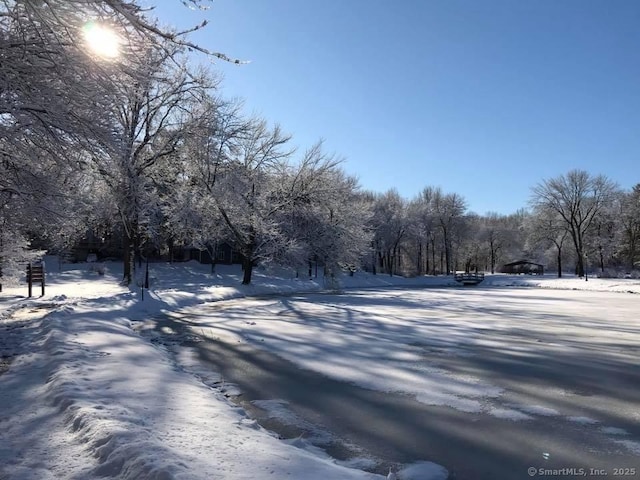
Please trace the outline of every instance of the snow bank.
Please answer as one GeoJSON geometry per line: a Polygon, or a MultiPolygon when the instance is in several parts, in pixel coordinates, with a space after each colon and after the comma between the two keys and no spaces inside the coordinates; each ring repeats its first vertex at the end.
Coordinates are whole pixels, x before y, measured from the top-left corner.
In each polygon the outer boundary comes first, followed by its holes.
{"type": "MultiPolygon", "coordinates": [[[[153,309],[154,302],[140,303],[131,292],[117,285],[114,277],[91,277],[72,272],[52,277],[51,296],[36,300],[4,302],[0,336],[4,341],[1,354],[13,358],[10,370],[0,377],[0,479],[79,479],[105,477],[142,480],[292,478],[324,479],[328,478],[365,479],[382,478],[375,475],[339,465],[330,459],[282,442],[247,417],[244,411],[232,405],[223,394],[180,370],[161,350],[143,339],[132,330],[129,317],[143,315],[153,309]],[[19,312],[39,306],[45,306],[38,317],[20,318],[19,312]]],[[[156,302],[155,307],[166,306],[166,302],[156,302]]]]}
{"type": "Polygon", "coordinates": [[[511,275],[498,274],[486,276],[482,286],[501,287],[524,287],[541,288],[561,290],[577,290],[626,293],[640,294],[640,280],[636,279],[609,279],[593,277],[588,277],[588,280],[572,276],[559,278],[553,275],[545,275],[541,276],[531,275],[511,275]]]}

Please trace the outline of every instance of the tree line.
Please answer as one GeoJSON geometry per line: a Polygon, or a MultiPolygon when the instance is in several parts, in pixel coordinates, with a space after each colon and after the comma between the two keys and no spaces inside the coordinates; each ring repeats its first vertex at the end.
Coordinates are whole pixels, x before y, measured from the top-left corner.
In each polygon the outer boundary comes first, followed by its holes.
{"type": "Polygon", "coordinates": [[[443,193],[440,188],[426,187],[421,194],[410,200],[402,199],[394,190],[373,197],[374,250],[376,257],[370,268],[381,268],[385,273],[424,274],[449,274],[457,270],[495,272],[505,263],[524,259],[542,264],[561,275],[567,271],[583,277],[588,268],[594,273],[607,276],[617,271],[630,273],[640,266],[640,184],[625,192],[604,175],[594,175],[582,170],[573,170],[554,178],[543,180],[532,187],[529,206],[509,215],[490,213],[479,215],[469,211],[463,197],[456,193],[443,193]]]}
{"type": "MultiPolygon", "coordinates": [[[[203,25],[181,32],[163,29],[151,13],[132,0],[3,0],[0,5],[0,277],[11,277],[42,249],[57,253],[68,251],[89,232],[121,241],[127,284],[135,277],[136,259],[183,244],[207,250],[213,259],[220,243],[230,243],[243,256],[244,284],[250,283],[254,265],[271,262],[310,271],[312,262],[321,262],[330,275],[346,267],[393,275],[448,274],[457,269],[494,271],[505,261],[523,258],[557,264],[559,274],[569,264],[581,276],[590,263],[603,271],[609,267],[634,268],[640,259],[640,185],[625,193],[605,177],[577,170],[533,186],[530,208],[508,215],[471,213],[462,195],[428,186],[413,199],[404,199],[394,190],[379,194],[360,188],[356,178],[343,170],[339,157],[324,150],[321,141],[301,151],[292,147],[292,138],[280,126],[244,113],[242,102],[223,98],[219,92],[220,80],[212,68],[194,63],[193,51],[205,58],[240,63],[224,54],[209,51],[189,41],[187,34],[203,25]],[[111,30],[118,40],[118,54],[107,58],[91,50],[86,33],[97,25],[111,30]]],[[[191,7],[203,7],[205,2],[189,0],[191,7]]]]}

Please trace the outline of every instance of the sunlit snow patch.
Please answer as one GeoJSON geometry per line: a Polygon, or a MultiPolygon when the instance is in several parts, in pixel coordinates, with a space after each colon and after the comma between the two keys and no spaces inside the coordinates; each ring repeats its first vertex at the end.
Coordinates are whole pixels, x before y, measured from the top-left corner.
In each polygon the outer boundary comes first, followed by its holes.
{"type": "Polygon", "coordinates": [[[629,440],[615,440],[616,443],[621,445],[623,446],[628,450],[638,455],[640,455],[640,442],[629,440]]]}
{"type": "Polygon", "coordinates": [[[517,409],[528,414],[547,417],[556,416],[560,415],[560,412],[552,408],[538,405],[525,405],[511,404],[508,406],[517,409]]]}
{"type": "Polygon", "coordinates": [[[582,416],[571,416],[566,418],[571,422],[587,425],[591,425],[599,423],[600,422],[596,420],[588,417],[582,416]]]}
{"type": "Polygon", "coordinates": [[[489,410],[489,414],[498,418],[515,421],[530,420],[534,418],[520,411],[508,408],[492,408],[489,410]]]}
{"type": "Polygon", "coordinates": [[[604,433],[610,435],[618,435],[622,436],[629,435],[629,434],[630,433],[623,429],[615,427],[602,427],[600,430],[604,433]]]}
{"type": "Polygon", "coordinates": [[[449,476],[448,471],[443,467],[437,464],[430,462],[418,462],[408,466],[400,470],[397,475],[401,480],[446,480],[449,476]]]}

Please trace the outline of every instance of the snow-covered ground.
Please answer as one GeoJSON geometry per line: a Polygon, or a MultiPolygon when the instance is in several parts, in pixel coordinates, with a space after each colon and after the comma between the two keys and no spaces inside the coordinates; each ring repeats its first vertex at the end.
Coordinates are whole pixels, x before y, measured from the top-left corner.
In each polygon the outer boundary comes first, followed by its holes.
{"type": "MultiPolygon", "coordinates": [[[[321,303],[296,300],[295,296],[238,300],[215,312],[203,307],[202,303],[257,295],[323,291],[323,279],[297,279],[293,273],[257,271],[252,286],[241,287],[239,268],[219,266],[217,275],[208,274],[208,267],[197,264],[151,265],[151,287],[142,302],[139,290],[120,287],[121,265],[107,263],[105,275],[96,274],[87,264],[67,265],[60,272],[52,261],[45,297],[26,299],[26,286],[5,288],[0,297],[0,479],[78,479],[106,477],[129,479],[247,479],[251,478],[362,479],[383,477],[340,464],[304,442],[283,442],[259,426],[225,396],[224,391],[213,379],[189,373],[188,358],[178,363],[135,331],[133,325],[163,313],[181,309],[187,313],[206,311],[195,328],[211,330],[211,334],[257,343],[304,367],[377,390],[408,392],[427,403],[515,418],[566,414],[546,406],[487,403],[483,400],[500,398],[503,389],[469,375],[453,375],[420,363],[422,345],[415,342],[414,332],[434,339],[430,346],[463,355],[465,342],[493,341],[469,334],[473,326],[454,309],[443,319],[450,331],[446,336],[417,321],[416,310],[402,308],[412,302],[410,290],[403,290],[401,305],[391,289],[385,292],[380,287],[458,286],[449,277],[406,279],[361,274],[340,279],[342,288],[369,287],[372,291],[360,291],[355,304],[348,305],[351,335],[346,343],[343,314],[347,310],[338,297],[325,296],[321,303]],[[222,314],[227,321],[223,333],[215,323],[222,314]]],[[[640,293],[639,280],[557,279],[550,277],[510,277],[488,276],[483,286],[518,286],[640,293]]],[[[401,480],[447,478],[445,469],[423,461],[398,472],[401,480]]],[[[610,425],[599,426],[632,449],[638,446],[610,425]]],[[[491,308],[480,294],[475,294],[482,307],[491,308]]],[[[622,294],[606,293],[613,303],[622,294]]],[[[545,309],[543,300],[532,307],[545,309]]]]}
{"type": "Polygon", "coordinates": [[[210,338],[222,338],[231,343],[248,341],[308,370],[373,390],[409,394],[424,404],[447,406],[466,412],[479,412],[514,420],[530,419],[534,416],[557,416],[562,414],[555,409],[538,405],[501,404],[496,400],[503,396],[504,389],[466,372],[455,374],[425,363],[425,357],[436,358],[476,356],[479,349],[487,351],[517,351],[524,358],[534,350],[544,348],[565,354],[578,353],[586,347],[604,350],[613,343],[618,356],[622,357],[624,348],[634,348],[640,341],[640,322],[635,315],[640,303],[640,297],[621,293],[550,290],[538,289],[514,296],[512,289],[467,288],[463,293],[440,289],[367,289],[351,291],[346,294],[309,294],[279,298],[253,298],[225,302],[225,307],[212,309],[201,306],[182,309],[194,332],[210,338]],[[515,331],[530,331],[530,338],[516,339],[511,333],[515,331]],[[597,338],[593,338],[591,328],[602,322],[597,338]],[[616,325],[616,329],[607,329],[603,319],[616,325]]]}
{"type": "Polygon", "coordinates": [[[640,342],[640,322],[634,315],[640,305],[640,297],[621,294],[537,290],[515,299],[511,290],[489,291],[469,288],[463,294],[454,296],[448,291],[370,289],[353,291],[346,295],[319,294],[296,297],[244,299],[227,303],[224,309],[208,310],[202,307],[184,309],[195,331],[212,338],[223,338],[231,342],[247,341],[267,349],[305,369],[376,391],[405,393],[428,405],[444,405],[468,412],[484,412],[501,417],[528,418],[530,414],[548,415],[553,410],[525,404],[518,409],[495,407],[488,399],[501,397],[502,389],[467,373],[453,374],[424,362],[425,357],[468,356],[479,348],[504,351],[518,349],[525,357],[536,345],[515,343],[510,331],[528,326],[531,330],[531,343],[541,343],[563,353],[578,352],[587,345],[606,347],[613,343],[619,348],[632,347],[640,342]],[[602,328],[597,339],[591,338],[591,323],[605,318],[626,331],[602,328]],[[558,322],[557,318],[574,319],[569,340],[567,323],[558,322]],[[606,302],[615,300],[619,302],[614,307],[606,302]],[[524,326],[523,319],[536,322],[524,326]]]}

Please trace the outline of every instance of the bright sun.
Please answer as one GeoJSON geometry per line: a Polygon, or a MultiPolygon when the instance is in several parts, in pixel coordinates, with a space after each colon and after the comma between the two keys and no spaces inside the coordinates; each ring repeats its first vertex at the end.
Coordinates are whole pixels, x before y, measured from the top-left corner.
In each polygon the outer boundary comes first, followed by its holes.
{"type": "Polygon", "coordinates": [[[95,54],[104,58],[114,58],[119,55],[120,39],[115,33],[114,31],[109,28],[94,22],[88,22],[83,28],[84,37],[88,48],[95,54]]]}

